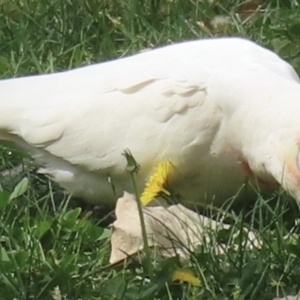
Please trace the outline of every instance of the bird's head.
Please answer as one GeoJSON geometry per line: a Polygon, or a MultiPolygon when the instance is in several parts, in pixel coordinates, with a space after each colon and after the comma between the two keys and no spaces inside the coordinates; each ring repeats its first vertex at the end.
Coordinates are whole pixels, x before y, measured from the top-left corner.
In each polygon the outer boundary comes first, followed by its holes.
{"type": "Polygon", "coordinates": [[[234,138],[234,143],[240,143],[239,147],[248,164],[251,170],[257,178],[269,180],[274,183],[276,182],[288,193],[300,203],[300,120],[299,116],[300,104],[300,84],[288,84],[284,91],[279,92],[271,97],[266,101],[261,100],[256,104],[259,109],[251,110],[252,106],[251,102],[244,108],[241,114],[243,118],[238,119],[240,125],[237,129],[230,131],[239,133],[234,138]]]}
{"type": "Polygon", "coordinates": [[[278,139],[274,142],[270,142],[269,146],[270,146],[264,156],[265,158],[262,164],[264,169],[266,173],[272,176],[282,187],[285,190],[300,203],[300,134],[298,138],[282,138],[278,139]]]}
{"type": "Polygon", "coordinates": [[[278,155],[279,164],[273,175],[277,181],[285,190],[299,202],[300,202],[300,137],[298,140],[296,139],[285,144],[283,143],[281,144],[277,155],[278,155]]]}

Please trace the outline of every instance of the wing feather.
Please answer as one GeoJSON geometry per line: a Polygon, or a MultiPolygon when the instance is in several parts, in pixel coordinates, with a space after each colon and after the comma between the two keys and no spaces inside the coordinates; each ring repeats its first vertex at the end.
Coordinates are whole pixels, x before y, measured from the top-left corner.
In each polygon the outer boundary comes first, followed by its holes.
{"type": "MultiPolygon", "coordinates": [[[[32,147],[36,147],[56,157],[61,158],[73,165],[77,165],[89,170],[121,170],[124,166],[124,160],[120,153],[127,147],[146,164],[152,165],[157,161],[170,158],[187,157],[181,154],[191,151],[208,151],[211,142],[220,125],[221,120],[220,107],[235,104],[236,99],[227,97],[226,88],[218,92],[218,83],[231,82],[233,87],[238,77],[250,72],[273,73],[291,80],[298,81],[298,77],[291,67],[271,52],[245,40],[237,39],[215,39],[217,40],[197,41],[171,46],[130,57],[61,73],[0,81],[1,112],[0,132],[6,130],[32,147]],[[219,104],[220,98],[225,103],[219,104]]],[[[247,89],[240,86],[236,89],[242,94],[247,89]]]]}

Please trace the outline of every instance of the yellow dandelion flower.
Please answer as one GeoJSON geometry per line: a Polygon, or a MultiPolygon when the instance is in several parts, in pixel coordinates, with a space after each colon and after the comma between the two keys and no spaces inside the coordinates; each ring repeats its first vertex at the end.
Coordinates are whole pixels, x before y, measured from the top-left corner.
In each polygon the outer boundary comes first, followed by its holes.
{"type": "Polygon", "coordinates": [[[149,179],[143,192],[140,198],[141,201],[143,205],[147,205],[148,204],[157,196],[162,193],[166,194],[166,195],[170,196],[170,192],[165,188],[166,181],[167,183],[168,176],[170,173],[171,165],[170,161],[165,161],[167,162],[159,163],[156,167],[156,169],[154,173],[149,179]]]}
{"type": "Polygon", "coordinates": [[[201,282],[200,279],[197,278],[191,270],[185,269],[176,269],[173,274],[172,277],[172,281],[176,281],[177,280],[188,283],[195,286],[201,286],[201,282]]]}

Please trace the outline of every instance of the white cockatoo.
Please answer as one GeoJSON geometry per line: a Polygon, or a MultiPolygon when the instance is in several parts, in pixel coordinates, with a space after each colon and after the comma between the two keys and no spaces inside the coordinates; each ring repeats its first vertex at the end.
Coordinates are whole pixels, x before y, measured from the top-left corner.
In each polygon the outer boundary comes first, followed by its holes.
{"type": "Polygon", "coordinates": [[[0,139],[14,142],[18,146],[28,151],[41,167],[40,171],[49,176],[74,195],[84,198],[92,203],[114,203],[118,196],[123,195],[123,190],[132,191],[132,184],[126,168],[126,160],[122,153],[128,148],[141,167],[137,178],[140,191],[158,163],[169,160],[176,169],[176,175],[167,183],[187,200],[202,203],[213,201],[218,204],[236,194],[247,180],[259,183],[261,188],[273,189],[280,185],[295,198],[300,200],[300,89],[299,78],[291,66],[274,53],[250,41],[239,38],[219,38],[179,43],[128,57],[59,73],[0,80],[0,139]],[[111,178],[115,187],[115,195],[111,186],[111,178]]]}

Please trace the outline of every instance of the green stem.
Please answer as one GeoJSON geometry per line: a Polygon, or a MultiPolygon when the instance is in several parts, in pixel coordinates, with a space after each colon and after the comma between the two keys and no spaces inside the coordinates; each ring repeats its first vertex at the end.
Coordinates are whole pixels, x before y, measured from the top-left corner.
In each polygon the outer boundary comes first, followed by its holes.
{"type": "Polygon", "coordinates": [[[135,174],[130,172],[132,180],[136,198],[141,227],[143,244],[144,246],[146,264],[147,268],[147,272],[149,273],[150,278],[153,278],[153,268],[151,260],[151,254],[149,245],[148,240],[145,222],[142,206],[137,188],[136,183],[135,174]]]}

